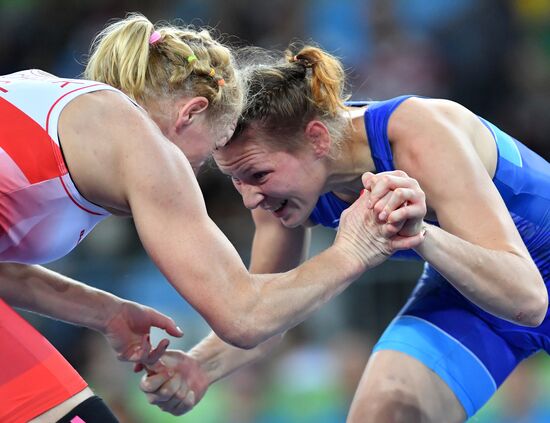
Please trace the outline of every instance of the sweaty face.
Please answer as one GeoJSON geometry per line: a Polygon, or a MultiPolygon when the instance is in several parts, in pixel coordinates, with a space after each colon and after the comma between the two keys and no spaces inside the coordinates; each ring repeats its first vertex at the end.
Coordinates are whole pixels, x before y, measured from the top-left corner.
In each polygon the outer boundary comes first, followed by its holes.
{"type": "Polygon", "coordinates": [[[257,142],[251,137],[242,135],[231,141],[226,147],[215,150],[213,156],[218,166],[223,173],[230,175],[235,186],[241,195],[245,206],[250,209],[254,209],[258,207],[271,212],[287,227],[295,227],[305,222],[308,218],[322,192],[325,181],[324,168],[315,157],[312,151],[307,150],[290,153],[286,151],[274,150],[261,141],[257,142]]]}

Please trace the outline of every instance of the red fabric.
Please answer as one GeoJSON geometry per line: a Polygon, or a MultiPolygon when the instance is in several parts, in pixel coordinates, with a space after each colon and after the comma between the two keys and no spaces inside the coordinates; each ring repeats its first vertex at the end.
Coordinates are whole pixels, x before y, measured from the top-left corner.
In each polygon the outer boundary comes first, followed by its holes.
{"type": "Polygon", "coordinates": [[[74,369],[48,341],[10,307],[0,299],[0,423],[24,423],[54,407],[86,388],[87,384],[74,369]]]}
{"type": "Polygon", "coordinates": [[[24,174],[31,184],[54,178],[65,173],[56,160],[55,154],[61,157],[60,149],[52,140],[43,128],[26,114],[4,99],[0,98],[0,146],[12,159],[24,174]]]}

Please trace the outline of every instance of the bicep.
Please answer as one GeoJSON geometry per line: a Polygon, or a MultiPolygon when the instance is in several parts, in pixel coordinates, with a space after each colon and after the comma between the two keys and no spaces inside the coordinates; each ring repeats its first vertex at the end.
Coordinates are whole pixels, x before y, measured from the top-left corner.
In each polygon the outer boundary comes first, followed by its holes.
{"type": "Polygon", "coordinates": [[[267,211],[259,209],[255,209],[252,213],[256,229],[253,242],[250,270],[253,273],[276,273],[290,270],[298,266],[306,258],[309,246],[310,233],[311,229],[300,226],[296,228],[287,228],[283,226],[280,220],[267,211]]]}

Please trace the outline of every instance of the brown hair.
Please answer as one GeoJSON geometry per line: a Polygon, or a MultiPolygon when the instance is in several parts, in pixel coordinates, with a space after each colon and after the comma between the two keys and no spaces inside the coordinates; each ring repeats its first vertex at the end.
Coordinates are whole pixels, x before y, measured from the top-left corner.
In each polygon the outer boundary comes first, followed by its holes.
{"type": "Polygon", "coordinates": [[[155,99],[159,96],[203,96],[209,100],[209,109],[217,116],[227,113],[234,115],[240,113],[243,103],[243,88],[237,75],[232,54],[229,48],[214,40],[206,29],[196,30],[191,27],[173,26],[168,24],[156,27],[146,18],[139,14],[134,13],[128,15],[125,19],[114,22],[101,31],[93,42],[89,59],[84,74],[85,78],[106,83],[119,89],[140,103],[155,99]],[[156,31],[160,37],[157,42],[150,42],[150,37],[156,31]]]}
{"type": "Polygon", "coordinates": [[[347,98],[345,92],[345,72],[339,60],[321,49],[313,46],[305,46],[294,54],[292,45],[284,54],[284,59],[271,64],[254,64],[250,58],[257,62],[254,58],[257,54],[249,54],[247,61],[252,62],[244,67],[248,86],[247,102],[236,129],[235,138],[251,126],[265,132],[268,137],[285,149],[294,149],[299,147],[299,142],[294,135],[299,131],[312,119],[317,118],[323,121],[328,128],[334,143],[339,144],[343,135],[346,122],[341,113],[345,108],[344,102],[347,98]]]}

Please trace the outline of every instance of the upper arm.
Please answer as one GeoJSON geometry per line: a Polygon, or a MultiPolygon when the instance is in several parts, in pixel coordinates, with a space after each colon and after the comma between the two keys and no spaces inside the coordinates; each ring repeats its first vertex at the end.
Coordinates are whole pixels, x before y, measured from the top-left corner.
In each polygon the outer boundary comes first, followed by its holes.
{"type": "MultiPolygon", "coordinates": [[[[140,238],[148,254],[173,286],[208,322],[217,333],[227,333],[227,329],[238,325],[238,310],[242,308],[249,295],[251,285],[248,272],[235,249],[209,217],[199,187],[189,163],[181,151],[164,137],[154,123],[147,118],[142,119],[136,118],[132,132],[134,139],[123,144],[123,152],[119,153],[118,171],[121,189],[132,214],[140,238]]],[[[127,134],[119,133],[119,137],[128,140],[127,134]]]]}
{"type": "Polygon", "coordinates": [[[426,194],[428,206],[435,211],[440,226],[447,231],[467,241],[489,249],[512,252],[519,255],[528,256],[527,251],[502,198],[495,186],[474,147],[474,138],[488,136],[484,127],[473,114],[455,103],[444,101],[412,98],[404,102],[396,111],[390,120],[388,131],[390,137],[394,143],[394,155],[397,166],[416,179],[426,194]]]}
{"type": "Polygon", "coordinates": [[[250,269],[251,273],[276,273],[288,271],[298,266],[306,257],[309,245],[310,229],[305,227],[287,228],[280,221],[280,220],[267,211],[256,207],[252,212],[256,230],[254,235],[250,269]]]}

